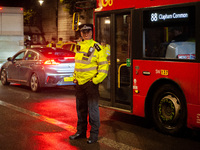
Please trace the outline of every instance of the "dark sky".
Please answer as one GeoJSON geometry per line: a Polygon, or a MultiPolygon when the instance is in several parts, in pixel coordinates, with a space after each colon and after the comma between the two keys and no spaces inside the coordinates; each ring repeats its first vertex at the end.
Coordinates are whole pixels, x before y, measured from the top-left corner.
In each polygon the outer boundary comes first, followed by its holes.
{"type": "Polygon", "coordinates": [[[13,7],[21,7],[28,8],[35,7],[39,6],[39,4],[38,0],[0,0],[0,6],[13,7]]]}

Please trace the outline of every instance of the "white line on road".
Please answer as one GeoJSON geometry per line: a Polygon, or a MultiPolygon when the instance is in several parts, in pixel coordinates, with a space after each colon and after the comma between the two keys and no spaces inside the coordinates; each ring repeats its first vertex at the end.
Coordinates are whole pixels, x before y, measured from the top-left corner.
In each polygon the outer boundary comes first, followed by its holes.
{"type": "MultiPolygon", "coordinates": [[[[14,110],[25,114],[33,117],[46,122],[60,127],[64,129],[73,133],[77,132],[75,127],[65,123],[52,118],[46,117],[48,116],[41,115],[35,112],[33,112],[29,110],[19,107],[9,103],[5,102],[1,100],[0,101],[0,105],[1,105],[14,110]]],[[[140,150],[137,148],[135,148],[131,146],[121,143],[119,143],[113,140],[103,137],[98,140],[99,143],[102,143],[107,146],[120,150],[140,150]]]]}

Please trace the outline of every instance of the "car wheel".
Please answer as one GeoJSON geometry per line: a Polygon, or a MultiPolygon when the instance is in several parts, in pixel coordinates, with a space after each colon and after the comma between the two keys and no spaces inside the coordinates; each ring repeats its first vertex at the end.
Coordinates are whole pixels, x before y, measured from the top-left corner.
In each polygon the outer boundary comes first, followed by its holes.
{"type": "Polygon", "coordinates": [[[177,88],[169,84],[165,84],[167,85],[164,85],[157,90],[153,98],[152,105],[152,111],[153,121],[157,129],[162,132],[167,134],[174,135],[178,134],[179,133],[185,128],[186,124],[186,116],[187,112],[185,99],[181,91],[177,88]]]}
{"type": "Polygon", "coordinates": [[[30,82],[30,86],[32,91],[35,92],[39,91],[40,87],[39,86],[39,81],[36,73],[35,73],[33,74],[32,74],[30,82]]]}
{"type": "Polygon", "coordinates": [[[9,85],[11,83],[7,81],[7,74],[5,69],[3,69],[1,73],[1,81],[2,85],[9,85]]]}

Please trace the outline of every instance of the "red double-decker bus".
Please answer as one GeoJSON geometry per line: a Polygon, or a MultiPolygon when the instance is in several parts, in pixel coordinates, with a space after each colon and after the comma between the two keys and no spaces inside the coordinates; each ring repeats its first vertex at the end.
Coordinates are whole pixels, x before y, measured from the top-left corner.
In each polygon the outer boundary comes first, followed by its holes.
{"type": "Polygon", "coordinates": [[[99,86],[101,99],[100,102],[101,106],[105,106],[123,112],[143,117],[149,118],[154,124],[157,129],[164,133],[171,134],[176,134],[186,127],[193,128],[200,128],[200,36],[200,0],[96,0],[97,7],[94,11],[94,39],[100,43],[105,42],[110,49],[109,60],[110,63],[109,74],[105,81],[99,86]]]}

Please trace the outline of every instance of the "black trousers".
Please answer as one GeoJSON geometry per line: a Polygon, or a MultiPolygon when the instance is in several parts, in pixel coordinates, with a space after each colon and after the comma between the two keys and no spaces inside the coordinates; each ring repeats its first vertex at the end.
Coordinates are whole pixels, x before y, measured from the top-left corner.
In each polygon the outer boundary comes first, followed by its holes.
{"type": "Polygon", "coordinates": [[[99,130],[100,124],[99,107],[98,103],[99,99],[99,93],[98,88],[99,86],[94,84],[94,83],[90,81],[82,85],[76,85],[76,107],[78,119],[77,126],[77,133],[86,133],[88,121],[87,123],[87,116],[89,111],[89,122],[91,126],[90,135],[92,137],[98,137],[99,130]]]}

